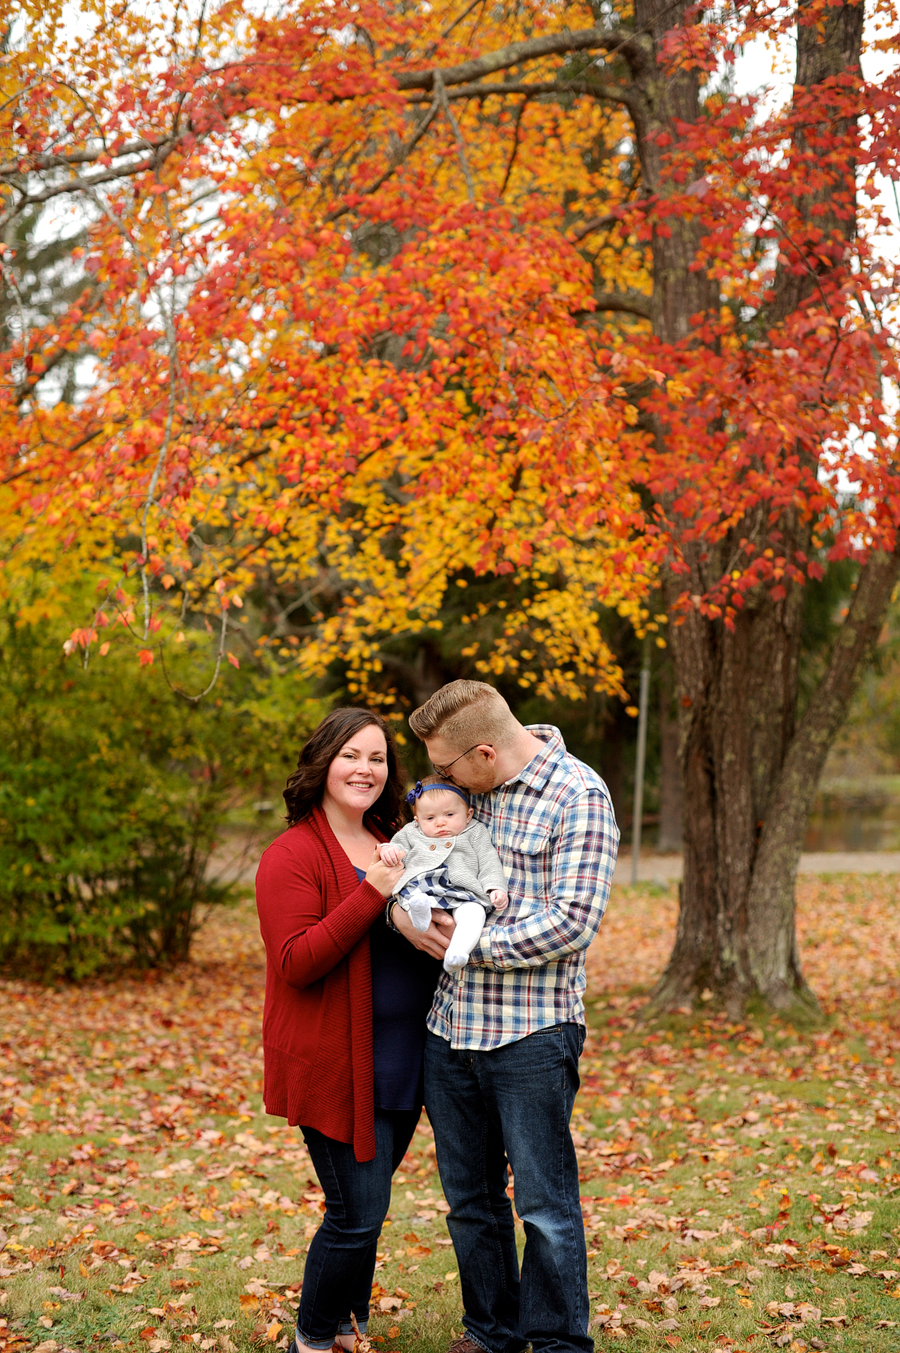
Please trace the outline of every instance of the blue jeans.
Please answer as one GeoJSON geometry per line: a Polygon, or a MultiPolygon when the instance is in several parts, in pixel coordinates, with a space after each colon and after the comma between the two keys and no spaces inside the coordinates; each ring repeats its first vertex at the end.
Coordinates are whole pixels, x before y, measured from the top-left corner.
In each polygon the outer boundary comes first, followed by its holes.
{"type": "Polygon", "coordinates": [[[447,1220],[459,1267],[466,1334],[489,1353],[519,1353],[530,1342],[535,1353],[592,1353],[594,1343],[588,1334],[589,1309],[586,1256],[576,1156],[568,1125],[579,1083],[578,1061],[584,1040],[583,1026],[564,1022],[491,1051],[453,1049],[447,1040],[429,1032],[425,1052],[425,1104],[434,1132],[440,1178],[450,1209],[447,1220]],[[513,1170],[515,1206],[526,1231],[520,1279],[513,1214],[506,1191],[509,1165],[513,1170]]]}
{"type": "Polygon", "coordinates": [[[297,1320],[297,1338],[314,1349],[330,1350],[338,1334],[352,1334],[351,1311],[361,1331],[365,1332],[379,1237],[390,1203],[392,1175],[403,1158],[414,1133],[421,1111],[388,1111],[375,1109],[376,1155],[372,1161],[357,1162],[352,1145],[336,1141],[309,1127],[300,1127],[325,1197],[326,1210],[322,1223],[312,1241],[307,1255],[297,1320]]]}

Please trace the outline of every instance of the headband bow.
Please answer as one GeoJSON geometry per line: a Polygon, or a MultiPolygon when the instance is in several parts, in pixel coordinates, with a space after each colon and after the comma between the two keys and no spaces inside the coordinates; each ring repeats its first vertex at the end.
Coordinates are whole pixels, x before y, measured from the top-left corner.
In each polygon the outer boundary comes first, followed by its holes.
{"type": "Polygon", "coordinates": [[[445,783],[438,783],[423,785],[421,781],[417,781],[413,790],[407,793],[406,800],[410,805],[414,805],[424,792],[431,790],[448,790],[457,794],[462,797],[467,806],[469,805],[468,795],[462,790],[456,786],[445,783]]]}

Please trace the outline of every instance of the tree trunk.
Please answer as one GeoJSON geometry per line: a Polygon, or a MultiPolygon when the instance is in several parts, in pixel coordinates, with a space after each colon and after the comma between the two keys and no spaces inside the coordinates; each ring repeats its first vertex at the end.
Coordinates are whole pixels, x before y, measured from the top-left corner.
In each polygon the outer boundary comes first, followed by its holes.
{"type": "Polygon", "coordinates": [[[659,798],[659,824],[657,851],[663,853],[681,851],[683,843],[683,782],[679,749],[679,723],[675,707],[671,666],[667,663],[661,667],[658,680],[659,702],[660,773],[659,798]]]}
{"type": "MultiPolygon", "coordinates": [[[[779,602],[761,589],[737,615],[733,632],[694,609],[669,631],[679,720],[685,813],[682,900],[674,951],[651,1000],[657,1008],[689,1005],[708,987],[736,1012],[754,997],[778,1008],[816,1005],[802,977],[794,925],[794,880],[806,823],[827,751],[845,715],[860,670],[880,631],[900,562],[880,554],[864,566],[847,621],[821,683],[800,723],[796,726],[803,595],[795,584],[779,602]]],[[[633,107],[645,193],[683,192],[683,183],[667,183],[662,146],[677,143],[685,128],[704,116],[695,71],[664,75],[656,61],[667,31],[696,20],[661,0],[636,0],[635,31],[649,35],[654,50],[628,57],[640,98],[633,107]]],[[[653,237],[654,291],[651,312],[655,335],[665,344],[682,343],[691,333],[693,316],[717,313],[719,285],[704,268],[692,269],[702,231],[701,223],[667,216],[672,228],[653,237]]],[[[855,227],[855,212],[840,210],[855,202],[853,127],[848,126],[844,182],[794,201],[800,216],[821,226],[814,269],[781,268],[766,323],[776,325],[807,303],[816,285],[816,273],[838,264],[855,227]]],[[[859,66],[863,5],[843,3],[831,9],[819,24],[798,26],[797,86],[808,87],[859,66]]],[[[668,608],[685,592],[703,595],[721,577],[739,537],[752,534],[746,520],[718,547],[699,541],[684,552],[690,573],[664,580],[668,608]]],[[[789,513],[762,528],[778,530],[779,553],[810,552],[811,528],[789,513]]],[[[663,445],[667,428],[659,422],[654,433],[663,445]]]]}
{"type": "MultiPolygon", "coordinates": [[[[736,1014],[753,996],[778,1009],[816,1005],[800,969],[794,922],[794,882],[805,829],[826,755],[841,725],[861,671],[878,638],[900,571],[900,553],[874,555],[862,570],[847,617],[824,674],[796,730],[780,745],[753,737],[754,724],[768,712],[774,724],[779,711],[776,699],[767,705],[761,682],[755,679],[748,648],[777,630],[764,616],[751,617],[731,635],[704,623],[684,625],[685,639],[675,638],[679,675],[693,677],[685,689],[687,733],[683,759],[686,802],[691,806],[685,822],[685,870],[676,942],[666,970],[652,997],[657,1007],[690,1005],[705,986],[719,994],[736,1014]],[[771,776],[767,789],[760,768],[768,768],[771,776]]],[[[786,683],[772,682],[773,697],[786,683]]],[[[796,701],[796,677],[790,684],[796,701]]]]}

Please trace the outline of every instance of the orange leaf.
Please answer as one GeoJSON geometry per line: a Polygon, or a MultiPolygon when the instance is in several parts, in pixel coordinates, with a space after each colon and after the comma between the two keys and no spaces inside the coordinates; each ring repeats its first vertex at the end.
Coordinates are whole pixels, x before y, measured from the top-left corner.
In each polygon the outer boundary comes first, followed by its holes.
{"type": "Polygon", "coordinates": [[[150,665],[154,662],[154,655],[152,651],[148,649],[141,649],[138,654],[139,661],[141,666],[150,665]]]}

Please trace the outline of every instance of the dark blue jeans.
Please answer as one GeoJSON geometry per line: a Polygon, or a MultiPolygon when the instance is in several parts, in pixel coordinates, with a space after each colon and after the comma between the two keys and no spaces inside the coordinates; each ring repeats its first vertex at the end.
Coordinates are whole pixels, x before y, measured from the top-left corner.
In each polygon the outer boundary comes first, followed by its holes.
{"type": "Polygon", "coordinates": [[[447,1220],[459,1267],[466,1334],[490,1353],[518,1353],[530,1342],[535,1353],[591,1353],[586,1255],[576,1158],[568,1124],[579,1084],[578,1061],[584,1041],[584,1028],[571,1022],[550,1027],[491,1051],[453,1050],[448,1041],[429,1032],[425,1056],[425,1104],[434,1133],[441,1181],[450,1209],[447,1220]],[[525,1243],[520,1276],[512,1209],[506,1191],[509,1165],[513,1169],[515,1208],[525,1227],[525,1243]]]}
{"type": "Polygon", "coordinates": [[[327,1137],[312,1128],[300,1127],[325,1197],[326,1211],[321,1225],[313,1239],[307,1256],[297,1320],[297,1336],[302,1342],[316,1349],[330,1350],[338,1333],[352,1333],[351,1312],[364,1333],[368,1316],[378,1240],[390,1201],[392,1176],[406,1152],[419,1118],[419,1111],[386,1111],[375,1109],[376,1156],[372,1161],[357,1162],[352,1146],[327,1137]]]}

